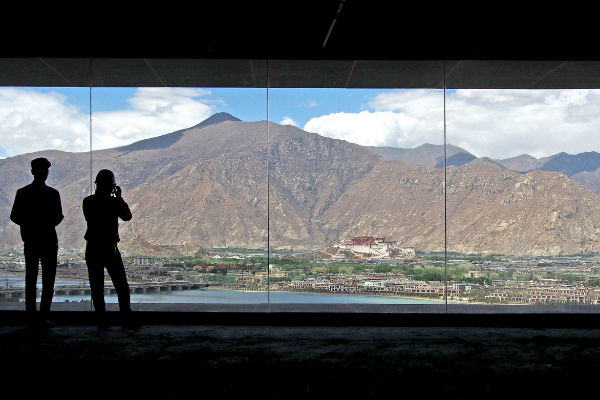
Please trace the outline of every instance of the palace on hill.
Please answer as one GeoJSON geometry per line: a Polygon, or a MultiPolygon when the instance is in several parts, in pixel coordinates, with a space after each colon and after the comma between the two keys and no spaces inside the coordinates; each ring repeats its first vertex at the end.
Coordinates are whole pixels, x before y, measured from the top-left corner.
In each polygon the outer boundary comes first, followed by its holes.
{"type": "Polygon", "coordinates": [[[350,258],[367,259],[416,259],[416,254],[413,247],[402,248],[398,246],[396,241],[388,241],[383,237],[378,237],[364,235],[360,236],[356,236],[350,239],[345,239],[334,244],[333,247],[336,249],[335,254],[332,254],[332,259],[346,259],[350,258]]]}

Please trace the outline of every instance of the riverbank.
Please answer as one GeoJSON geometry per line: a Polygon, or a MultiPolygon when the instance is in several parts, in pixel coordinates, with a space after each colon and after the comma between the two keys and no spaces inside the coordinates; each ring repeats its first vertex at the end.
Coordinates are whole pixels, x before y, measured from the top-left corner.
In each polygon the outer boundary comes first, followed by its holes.
{"type": "MultiPolygon", "coordinates": [[[[426,297],[394,294],[370,293],[366,292],[358,293],[321,291],[295,290],[290,290],[272,289],[270,293],[272,297],[285,293],[289,295],[299,294],[300,295],[304,294],[317,295],[333,298],[334,297],[338,299],[344,296],[355,296],[369,298],[369,303],[376,299],[385,299],[386,304],[389,300],[397,299],[406,302],[415,301],[419,303],[424,302],[435,304],[446,304],[446,300],[438,297],[426,297]]],[[[267,294],[267,288],[259,290],[244,288],[235,288],[224,286],[213,285],[201,290],[218,291],[229,291],[233,292],[258,294],[262,293],[267,294]]],[[[56,285],[69,284],[81,285],[89,281],[85,278],[57,275],[56,280],[56,285]]],[[[12,279],[25,281],[25,272],[8,271],[0,271],[0,275],[8,276],[12,279]]],[[[448,299],[447,304],[487,304],[489,303],[461,300],[448,299]]],[[[143,296],[151,296],[150,294],[137,294],[134,296],[142,296],[138,301],[143,301],[143,296]]],[[[41,273],[38,277],[38,283],[41,282],[41,273]]]]}
{"type": "MultiPolygon", "coordinates": [[[[445,304],[447,300],[438,298],[414,296],[410,296],[393,294],[365,293],[334,292],[326,291],[301,291],[279,290],[271,290],[271,295],[279,293],[300,294],[318,294],[328,296],[367,296],[375,298],[395,298],[408,300],[412,299],[425,300],[445,304]]],[[[202,290],[217,290],[252,293],[267,293],[267,290],[250,290],[246,289],[230,288],[212,285],[202,290]]],[[[448,300],[447,303],[458,304],[477,304],[484,305],[490,303],[470,301],[448,300]]]]}

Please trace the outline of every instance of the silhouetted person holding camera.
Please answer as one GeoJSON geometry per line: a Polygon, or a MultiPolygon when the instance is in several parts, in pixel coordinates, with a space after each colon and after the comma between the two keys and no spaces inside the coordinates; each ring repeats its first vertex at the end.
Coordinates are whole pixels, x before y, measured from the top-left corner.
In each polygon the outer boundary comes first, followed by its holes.
{"type": "Polygon", "coordinates": [[[24,243],[24,252],[26,268],[25,289],[26,311],[29,315],[29,323],[36,326],[49,327],[54,325],[48,319],[54,291],[54,286],[57,264],[58,240],[55,228],[63,219],[60,195],[58,191],[45,184],[51,164],[46,158],[37,158],[31,161],[31,172],[34,178],[32,183],[22,188],[17,190],[10,218],[15,223],[20,226],[21,237],[24,243]],[[39,318],[36,310],[36,297],[38,270],[40,260],[42,268],[42,292],[39,318]]]}
{"type": "Polygon", "coordinates": [[[121,325],[123,329],[135,329],[141,326],[133,319],[130,304],[130,294],[123,263],[117,244],[120,240],[118,232],[118,218],[127,221],[132,220],[132,215],[128,206],[121,196],[121,188],[117,186],[114,174],[109,170],[104,169],[98,172],[95,180],[96,190],[94,194],[85,198],[83,202],[83,211],[87,224],[87,230],[85,236],[87,242],[85,257],[88,270],[92,299],[97,315],[98,329],[108,329],[104,297],[104,268],[106,268],[111,278],[117,293],[121,317],[121,325]]]}

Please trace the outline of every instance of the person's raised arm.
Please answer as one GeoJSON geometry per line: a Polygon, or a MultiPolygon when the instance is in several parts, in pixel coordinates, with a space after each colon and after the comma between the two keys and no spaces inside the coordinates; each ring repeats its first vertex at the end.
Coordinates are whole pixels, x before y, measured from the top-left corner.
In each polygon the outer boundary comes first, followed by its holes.
{"type": "Polygon", "coordinates": [[[122,197],[122,191],[120,187],[119,186],[115,186],[114,192],[117,199],[121,202],[118,215],[123,221],[129,221],[132,219],[132,215],[127,203],[126,203],[122,197]]]}

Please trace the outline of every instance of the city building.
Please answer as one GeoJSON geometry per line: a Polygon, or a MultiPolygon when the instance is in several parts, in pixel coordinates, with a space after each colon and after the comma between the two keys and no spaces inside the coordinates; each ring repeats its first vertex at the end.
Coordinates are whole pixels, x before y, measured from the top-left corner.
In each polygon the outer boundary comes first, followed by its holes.
{"type": "Polygon", "coordinates": [[[141,257],[137,256],[139,257],[135,257],[134,262],[135,265],[154,265],[154,258],[152,257],[141,257]]]}

